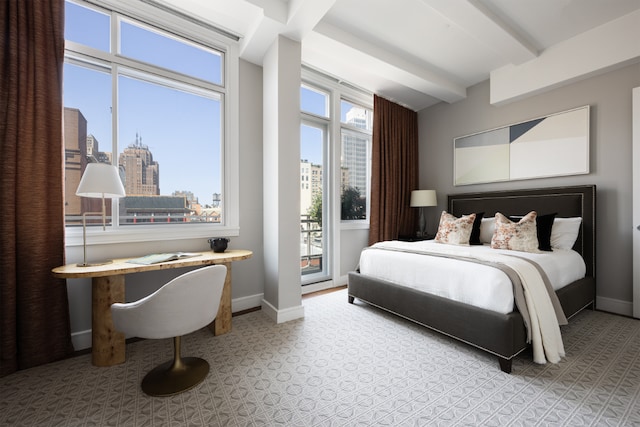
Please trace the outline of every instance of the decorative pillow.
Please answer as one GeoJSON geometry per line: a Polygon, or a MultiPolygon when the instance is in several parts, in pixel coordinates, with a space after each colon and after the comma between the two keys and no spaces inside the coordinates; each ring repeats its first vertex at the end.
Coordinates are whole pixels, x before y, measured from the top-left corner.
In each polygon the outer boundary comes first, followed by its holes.
{"type": "Polygon", "coordinates": [[[497,212],[495,218],[496,229],[491,242],[491,247],[495,249],[505,249],[529,252],[538,252],[538,243],[536,225],[536,219],[537,213],[533,211],[525,215],[517,224],[511,221],[501,213],[497,212]]]}
{"type": "Polygon", "coordinates": [[[480,231],[480,241],[482,244],[486,243],[490,244],[495,230],[495,216],[490,218],[483,218],[481,222],[480,231]]]}
{"type": "Polygon", "coordinates": [[[443,210],[441,216],[438,231],[435,238],[436,242],[452,244],[468,245],[476,214],[464,215],[459,219],[443,210]]]}
{"type": "MultiPolygon", "coordinates": [[[[536,218],[537,239],[539,244],[538,249],[542,251],[552,251],[551,243],[550,239],[555,216],[558,214],[556,213],[551,213],[553,214],[539,215],[536,218]]],[[[520,220],[523,216],[509,216],[509,220],[516,222],[520,220]]]]}
{"type": "Polygon", "coordinates": [[[578,236],[581,226],[582,218],[578,217],[573,217],[571,218],[556,218],[552,227],[550,239],[551,247],[554,249],[572,249],[578,236]]]}
{"type": "Polygon", "coordinates": [[[480,240],[480,229],[484,212],[479,212],[474,214],[476,215],[473,225],[469,240],[469,245],[482,245],[482,242],[480,240]]]}

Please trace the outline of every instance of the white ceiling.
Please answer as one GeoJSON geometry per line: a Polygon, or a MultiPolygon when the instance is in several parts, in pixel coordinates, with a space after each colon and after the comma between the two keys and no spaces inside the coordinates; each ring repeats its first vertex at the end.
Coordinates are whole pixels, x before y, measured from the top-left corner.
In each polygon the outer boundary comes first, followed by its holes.
{"type": "MultiPolygon", "coordinates": [[[[416,110],[424,108],[441,101],[454,102],[466,97],[466,88],[489,78],[492,71],[524,64],[537,60],[547,51],[572,39],[572,49],[576,49],[575,41],[594,39],[582,35],[620,18],[631,17],[635,34],[624,39],[625,43],[640,44],[640,0],[154,0],[180,12],[187,13],[239,36],[241,57],[261,66],[264,53],[279,34],[301,42],[303,63],[416,110]]],[[[615,24],[605,28],[615,28],[615,24]]]]}

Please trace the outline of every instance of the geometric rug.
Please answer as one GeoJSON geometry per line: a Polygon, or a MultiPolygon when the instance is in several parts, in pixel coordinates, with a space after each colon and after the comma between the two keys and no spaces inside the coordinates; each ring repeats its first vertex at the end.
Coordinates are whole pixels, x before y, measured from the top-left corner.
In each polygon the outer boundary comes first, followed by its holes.
{"type": "Polygon", "coordinates": [[[212,368],[206,380],[185,393],[163,398],[144,395],[139,386],[144,375],[155,366],[172,358],[172,340],[142,340],[128,344],[126,363],[108,368],[93,367],[89,354],[17,372],[0,379],[0,426],[449,426],[640,426],[640,321],[598,311],[584,310],[562,328],[566,357],[556,364],[537,365],[531,361],[531,353],[525,352],[514,359],[512,374],[504,374],[499,368],[496,357],[356,300],[354,305],[348,304],[345,289],[304,299],[305,318],[276,325],[259,310],[233,318],[233,332],[215,338],[206,328],[182,338],[182,354],[206,359],[212,368]]]}

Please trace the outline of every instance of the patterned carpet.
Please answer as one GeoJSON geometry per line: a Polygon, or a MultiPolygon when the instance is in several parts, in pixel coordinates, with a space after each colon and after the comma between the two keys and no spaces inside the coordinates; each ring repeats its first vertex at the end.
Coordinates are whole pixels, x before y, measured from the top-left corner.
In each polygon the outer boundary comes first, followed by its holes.
{"type": "Polygon", "coordinates": [[[494,357],[356,301],[355,306],[347,303],[346,289],[304,300],[305,318],[276,326],[259,311],[233,318],[233,333],[215,338],[205,329],[183,338],[183,354],[205,357],[213,368],[206,380],[190,391],[168,398],[150,398],[141,392],[139,384],[146,371],[172,357],[172,340],[140,341],[127,346],[127,363],[109,368],[91,367],[89,355],[15,373],[0,380],[0,426],[347,426],[511,426],[640,426],[640,321],[599,312],[584,311],[563,329],[567,357],[558,365],[534,365],[526,353],[515,359],[511,376],[501,372],[494,357]]]}

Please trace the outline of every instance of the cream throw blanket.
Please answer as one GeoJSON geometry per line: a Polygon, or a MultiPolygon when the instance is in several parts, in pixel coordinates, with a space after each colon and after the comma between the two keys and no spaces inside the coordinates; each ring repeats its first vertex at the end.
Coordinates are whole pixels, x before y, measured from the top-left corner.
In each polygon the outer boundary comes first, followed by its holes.
{"type": "Polygon", "coordinates": [[[559,320],[551,300],[546,286],[537,268],[530,261],[513,256],[498,254],[482,254],[481,258],[493,262],[504,264],[516,271],[521,280],[530,319],[530,330],[533,353],[533,359],[535,363],[543,364],[547,361],[554,363],[560,362],[561,357],[566,356],[560,330],[560,323],[567,324],[563,314],[559,320]]]}

